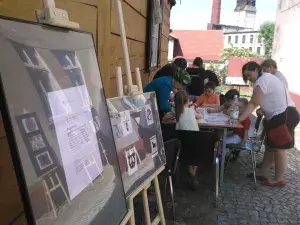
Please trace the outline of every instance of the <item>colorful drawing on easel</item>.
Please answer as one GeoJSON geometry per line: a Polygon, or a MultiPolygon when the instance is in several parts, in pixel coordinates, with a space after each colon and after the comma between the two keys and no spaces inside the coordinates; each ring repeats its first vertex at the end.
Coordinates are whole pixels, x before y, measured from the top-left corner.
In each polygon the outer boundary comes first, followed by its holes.
{"type": "Polygon", "coordinates": [[[125,151],[125,155],[127,164],[128,174],[130,176],[135,173],[138,169],[138,159],[137,152],[134,146],[133,148],[132,148],[127,151],[125,151]]]}
{"type": "Polygon", "coordinates": [[[152,111],[151,106],[150,104],[146,105],[145,104],[146,118],[148,127],[149,126],[153,124],[154,122],[153,115],[152,111]]]}
{"type": "Polygon", "coordinates": [[[126,136],[132,133],[132,125],[130,113],[129,111],[123,111],[125,112],[120,112],[121,124],[122,128],[123,136],[126,136]]]}
{"type": "Polygon", "coordinates": [[[150,140],[151,146],[152,158],[153,158],[158,155],[158,151],[157,140],[156,135],[155,135],[151,137],[150,140]]]}

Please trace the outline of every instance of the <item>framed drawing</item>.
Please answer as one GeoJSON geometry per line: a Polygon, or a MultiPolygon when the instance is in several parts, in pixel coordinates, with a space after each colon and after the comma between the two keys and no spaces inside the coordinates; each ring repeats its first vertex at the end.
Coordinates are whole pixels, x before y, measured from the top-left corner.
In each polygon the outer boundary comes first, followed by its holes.
{"type": "Polygon", "coordinates": [[[99,70],[92,37],[90,33],[46,26],[8,18],[0,17],[0,49],[6,54],[0,54],[0,77],[1,111],[18,180],[28,224],[51,225],[61,225],[76,224],[85,225],[108,224],[119,224],[127,212],[126,202],[112,130],[109,117],[105,95],[99,70]]]}
{"type": "Polygon", "coordinates": [[[158,111],[155,93],[146,93],[132,97],[126,96],[108,99],[109,111],[118,153],[119,161],[126,197],[129,197],[133,191],[142,185],[144,181],[145,181],[166,163],[166,161],[158,111]],[[122,121],[131,125],[122,126],[122,121]],[[126,127],[130,127],[130,131],[129,133],[126,127]]]}

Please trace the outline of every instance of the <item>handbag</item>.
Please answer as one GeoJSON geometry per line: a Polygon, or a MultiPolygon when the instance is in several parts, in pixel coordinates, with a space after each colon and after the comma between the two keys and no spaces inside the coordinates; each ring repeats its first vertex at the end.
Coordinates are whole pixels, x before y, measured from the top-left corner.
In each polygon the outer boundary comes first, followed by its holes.
{"type": "Polygon", "coordinates": [[[293,141],[293,137],[292,137],[286,124],[287,120],[288,107],[288,103],[286,90],[285,88],[286,100],[287,107],[285,113],[285,120],[284,124],[280,125],[277,127],[270,129],[267,135],[270,140],[276,144],[276,146],[282,146],[289,143],[289,142],[293,141]]]}

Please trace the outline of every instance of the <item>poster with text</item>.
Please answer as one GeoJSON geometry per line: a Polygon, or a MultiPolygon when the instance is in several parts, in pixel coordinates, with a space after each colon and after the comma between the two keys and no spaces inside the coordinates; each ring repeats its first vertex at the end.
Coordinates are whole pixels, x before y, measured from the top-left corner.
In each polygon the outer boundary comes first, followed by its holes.
{"type": "MultiPolygon", "coordinates": [[[[0,50],[0,87],[1,101],[0,108],[7,138],[10,148],[4,146],[13,159],[11,167],[16,175],[19,189],[22,197],[22,206],[24,210],[24,223],[32,225],[77,225],[120,224],[128,212],[117,152],[111,125],[105,93],[98,64],[102,59],[97,57],[93,37],[91,33],[75,30],[54,27],[0,16],[0,50]]],[[[1,218],[1,224],[7,224],[11,222],[1,218]]],[[[132,138],[132,133],[125,136],[132,138]]]]}
{"type": "Polygon", "coordinates": [[[54,115],[53,119],[55,127],[65,174],[66,176],[68,188],[71,200],[75,197],[95,179],[102,173],[103,169],[97,139],[95,132],[95,127],[90,126],[90,122],[93,121],[89,100],[87,96],[86,86],[83,85],[66,89],[48,93],[50,107],[54,115]],[[95,161],[95,166],[88,169],[86,168],[86,162],[89,162],[90,160],[95,161]],[[63,108],[69,110],[61,110],[63,108]]]}
{"type": "Polygon", "coordinates": [[[141,95],[131,96],[125,96],[107,99],[109,108],[111,122],[114,130],[116,144],[122,177],[124,185],[124,189],[127,197],[147,179],[160,168],[165,165],[166,161],[159,116],[156,103],[156,96],[154,92],[152,93],[145,93],[141,95]],[[130,127],[129,132],[126,127],[130,127]],[[129,126],[125,124],[127,123],[131,124],[129,126]]]}

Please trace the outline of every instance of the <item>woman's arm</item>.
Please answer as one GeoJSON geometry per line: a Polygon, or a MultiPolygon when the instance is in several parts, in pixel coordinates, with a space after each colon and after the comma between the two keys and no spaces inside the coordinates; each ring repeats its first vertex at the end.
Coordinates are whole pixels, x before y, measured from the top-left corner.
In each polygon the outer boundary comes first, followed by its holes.
{"type": "Polygon", "coordinates": [[[245,111],[241,116],[240,114],[239,120],[240,122],[244,121],[247,117],[251,115],[251,114],[260,104],[262,100],[264,94],[259,86],[256,86],[253,91],[253,94],[249,103],[245,111]]]}

